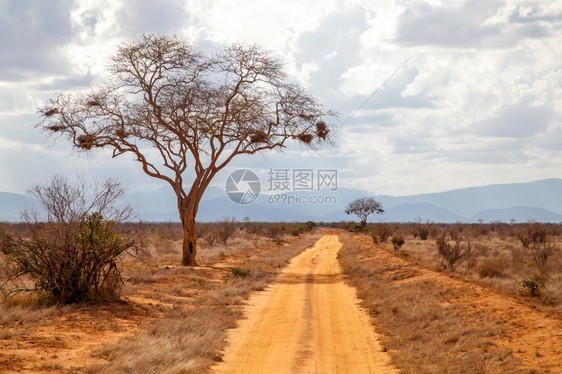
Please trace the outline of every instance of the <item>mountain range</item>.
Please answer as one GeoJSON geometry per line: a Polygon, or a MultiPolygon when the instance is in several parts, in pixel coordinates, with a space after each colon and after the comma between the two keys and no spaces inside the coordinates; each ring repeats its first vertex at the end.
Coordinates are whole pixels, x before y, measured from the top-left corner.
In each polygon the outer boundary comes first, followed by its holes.
{"type": "MultiPolygon", "coordinates": [[[[443,192],[402,196],[376,195],[362,190],[340,188],[334,191],[326,190],[310,192],[288,192],[280,195],[262,194],[252,203],[244,205],[237,204],[230,200],[224,190],[218,187],[209,187],[205,193],[201,202],[198,215],[198,221],[215,221],[229,216],[240,220],[247,218],[253,221],[303,221],[332,222],[357,220],[356,216],[347,216],[344,211],[348,202],[361,197],[372,197],[381,202],[385,211],[383,215],[370,215],[369,222],[412,222],[417,220],[446,223],[463,222],[526,222],[532,220],[539,222],[562,222],[562,179],[555,178],[523,183],[499,184],[459,189],[443,192]]],[[[165,186],[155,191],[130,193],[124,197],[125,202],[132,206],[139,218],[146,221],[179,221],[174,194],[169,187],[165,186]]],[[[0,192],[0,221],[18,221],[22,210],[37,208],[36,200],[26,195],[0,192]]]]}

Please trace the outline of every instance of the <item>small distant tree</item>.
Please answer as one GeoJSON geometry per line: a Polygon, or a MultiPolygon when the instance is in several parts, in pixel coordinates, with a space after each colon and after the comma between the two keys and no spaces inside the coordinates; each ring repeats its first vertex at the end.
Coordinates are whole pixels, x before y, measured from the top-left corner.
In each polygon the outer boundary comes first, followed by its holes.
{"type": "Polygon", "coordinates": [[[61,94],[40,110],[43,120],[39,126],[48,133],[61,135],[69,139],[77,150],[86,152],[99,148],[110,149],[114,158],[124,154],[130,154],[148,176],[159,179],[169,184],[176,196],[178,212],[183,228],[183,265],[196,265],[196,217],[203,194],[215,176],[237,156],[254,154],[270,150],[281,150],[292,140],[314,149],[329,141],[330,126],[323,120],[334,113],[325,109],[285,74],[283,61],[257,45],[228,44],[215,53],[205,54],[195,49],[188,43],[173,36],[149,34],[121,45],[111,59],[108,68],[109,80],[87,93],[73,95],[61,94]]]}
{"type": "Polygon", "coordinates": [[[125,191],[117,182],[109,179],[101,183],[86,183],[82,177],[75,184],[62,176],[55,176],[48,184],[35,186],[28,192],[38,200],[44,212],[30,211],[24,212],[23,218],[25,230],[16,232],[0,228],[0,250],[6,258],[4,273],[7,277],[0,281],[0,291],[7,297],[22,292],[34,292],[46,299],[59,303],[70,303],[103,299],[116,296],[121,280],[118,261],[123,252],[136,246],[135,241],[123,237],[116,229],[116,223],[130,217],[130,208],[117,205],[116,201],[125,191]],[[32,281],[31,285],[27,282],[28,278],[32,281]]]}
{"type": "Polygon", "coordinates": [[[419,237],[422,240],[427,240],[428,237],[430,233],[431,227],[431,226],[428,220],[426,223],[423,223],[421,218],[418,218],[413,228],[414,237],[415,236],[419,237]]]}
{"type": "Polygon", "coordinates": [[[385,213],[381,203],[372,198],[360,198],[348,203],[348,204],[344,212],[349,215],[351,214],[358,215],[362,229],[365,229],[368,216],[374,213],[379,214],[385,213]]]}
{"type": "Polygon", "coordinates": [[[240,223],[233,217],[230,218],[226,217],[221,220],[217,221],[214,225],[213,229],[214,229],[218,238],[222,244],[226,244],[229,238],[231,238],[237,231],[240,227],[240,223]]]}
{"type": "Polygon", "coordinates": [[[470,253],[471,249],[471,244],[468,240],[465,245],[461,244],[463,240],[458,231],[453,228],[442,233],[436,240],[436,245],[438,254],[441,258],[441,264],[444,269],[448,269],[454,271],[460,260],[470,253]],[[451,239],[453,243],[449,243],[451,239]]]}
{"type": "Polygon", "coordinates": [[[543,243],[547,241],[547,231],[545,227],[537,222],[527,224],[523,225],[520,229],[515,232],[515,235],[525,249],[529,249],[531,245],[535,245],[543,243]]]}
{"type": "Polygon", "coordinates": [[[525,225],[514,234],[519,240],[524,248],[530,251],[533,257],[533,259],[543,281],[547,279],[548,268],[547,264],[549,258],[553,256],[559,249],[556,245],[550,242],[547,230],[545,226],[537,222],[533,222],[525,225]]]}

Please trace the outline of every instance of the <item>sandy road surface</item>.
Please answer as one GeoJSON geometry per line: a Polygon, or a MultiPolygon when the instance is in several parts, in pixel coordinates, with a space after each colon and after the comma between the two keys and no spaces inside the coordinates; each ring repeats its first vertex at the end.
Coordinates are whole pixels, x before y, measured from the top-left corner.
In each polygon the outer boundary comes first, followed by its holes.
{"type": "Polygon", "coordinates": [[[273,286],[251,298],[246,310],[248,318],[242,321],[237,329],[231,332],[223,363],[213,368],[215,373],[398,373],[396,369],[389,365],[389,357],[383,352],[367,316],[359,309],[354,289],[345,284],[336,258],[341,245],[336,235],[324,235],[315,245],[298,255],[281,274],[273,286]]]}

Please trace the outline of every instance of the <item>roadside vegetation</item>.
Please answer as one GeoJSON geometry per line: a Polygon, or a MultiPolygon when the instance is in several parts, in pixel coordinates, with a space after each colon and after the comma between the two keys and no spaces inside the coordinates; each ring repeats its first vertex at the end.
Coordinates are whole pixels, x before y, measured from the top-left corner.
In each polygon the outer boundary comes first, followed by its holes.
{"type": "MultiPolygon", "coordinates": [[[[394,248],[399,256],[437,271],[445,271],[450,275],[483,285],[501,293],[515,297],[522,297],[524,301],[546,306],[558,312],[562,312],[562,224],[529,222],[516,224],[499,222],[472,224],[438,224],[420,221],[412,223],[379,223],[369,224],[365,232],[370,236],[373,242],[387,249],[394,248]]],[[[340,223],[339,227],[349,232],[358,232],[356,224],[350,222],[340,223]]]]}
{"type": "Polygon", "coordinates": [[[383,347],[391,356],[393,364],[404,373],[445,373],[449,372],[462,373],[484,373],[491,369],[508,371],[516,368],[517,363],[509,352],[496,349],[490,339],[502,332],[494,323],[470,322],[464,321],[464,315],[455,310],[454,306],[445,304],[441,296],[444,291],[441,286],[424,277],[414,278],[416,274],[403,270],[403,264],[383,262],[371,256],[373,245],[366,236],[356,237],[350,234],[343,234],[342,239],[344,244],[340,252],[340,263],[351,284],[357,289],[358,297],[363,300],[362,304],[373,320],[377,331],[381,336],[383,347]]]}
{"type": "MultiPolygon", "coordinates": [[[[143,249],[123,256],[119,264],[123,281],[119,300],[90,304],[83,303],[50,306],[39,303],[35,295],[23,294],[0,303],[0,367],[26,371],[57,372],[70,369],[77,372],[106,373],[140,372],[147,373],[202,373],[221,358],[221,351],[225,344],[226,330],[236,326],[236,320],[240,319],[242,307],[252,291],[263,290],[297,253],[312,245],[319,237],[320,233],[310,233],[314,224],[241,223],[229,218],[217,222],[203,223],[198,227],[221,231],[225,225],[237,227],[227,238],[209,242],[203,236],[200,240],[201,247],[200,261],[204,266],[189,268],[177,266],[177,260],[182,252],[183,229],[180,223],[144,223],[136,238],[143,244],[143,249]],[[22,352],[20,347],[25,347],[28,353],[22,352]],[[272,237],[265,233],[276,232],[272,237]]],[[[117,226],[119,232],[125,233],[137,228],[136,224],[122,224],[117,226]]]]}
{"type": "Polygon", "coordinates": [[[505,372],[515,373],[548,372],[556,367],[557,339],[553,336],[548,339],[549,329],[544,327],[548,322],[556,332],[562,319],[562,254],[559,249],[562,245],[562,225],[530,223],[520,224],[493,223],[489,224],[442,225],[418,222],[410,224],[396,224],[380,223],[368,225],[367,234],[354,232],[354,224],[341,224],[348,231],[340,236],[343,246],[339,256],[340,263],[351,284],[355,287],[364,307],[371,317],[376,330],[381,334],[384,347],[390,354],[395,365],[404,373],[436,372],[474,373],[505,372]]]}
{"type": "MultiPolygon", "coordinates": [[[[242,307],[252,291],[264,289],[297,253],[312,245],[321,235],[314,222],[298,223],[264,223],[226,218],[220,221],[198,224],[201,266],[188,268],[176,265],[182,250],[183,229],[180,223],[144,223],[138,231],[138,224],[115,224],[117,235],[132,236],[143,245],[134,252],[123,252],[118,263],[121,278],[120,299],[70,305],[42,305],[36,294],[20,294],[0,303],[0,366],[25,372],[73,370],[77,372],[106,373],[139,372],[202,373],[220,360],[227,329],[234,327],[241,314],[242,307]]],[[[341,266],[358,293],[395,365],[404,373],[434,372],[483,373],[492,371],[522,373],[520,353],[550,360],[543,350],[529,351],[523,338],[520,349],[508,349],[499,343],[514,320],[483,309],[464,308],[451,301],[468,297],[458,284],[440,285],[438,277],[481,285],[483,294],[501,293],[520,303],[549,313],[559,320],[562,309],[562,225],[528,223],[522,224],[503,224],[445,225],[418,222],[409,224],[369,224],[365,232],[351,233],[356,224],[332,224],[342,226],[340,240],[344,243],[339,258],[341,266]],[[451,265],[438,248],[445,243],[453,250],[458,243],[462,255],[451,265]]],[[[10,230],[24,232],[26,225],[8,225],[10,230]]],[[[0,262],[6,264],[7,257],[0,253],[0,262]]]]}

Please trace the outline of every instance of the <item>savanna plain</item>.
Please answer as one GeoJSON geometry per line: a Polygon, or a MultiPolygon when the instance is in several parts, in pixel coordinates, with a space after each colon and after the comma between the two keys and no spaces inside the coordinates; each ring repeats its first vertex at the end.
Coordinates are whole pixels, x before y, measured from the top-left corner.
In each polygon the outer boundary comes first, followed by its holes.
{"type": "MultiPolygon", "coordinates": [[[[357,372],[350,365],[367,368],[366,372],[439,373],[562,373],[562,225],[530,223],[520,224],[494,223],[443,225],[419,222],[408,224],[376,223],[363,228],[351,223],[320,224],[309,223],[262,223],[226,221],[198,225],[198,266],[181,267],[182,226],[172,223],[121,226],[123,235],[133,235],[143,244],[119,258],[122,281],[117,298],[101,302],[51,306],[32,294],[23,293],[4,299],[0,305],[0,373],[191,373],[228,372],[236,358],[236,346],[247,334],[243,331],[257,326],[259,304],[273,315],[282,307],[287,320],[296,307],[295,320],[326,321],[326,325],[296,327],[289,339],[296,348],[291,354],[274,345],[276,337],[286,333],[265,325],[274,353],[257,350],[255,358],[285,355],[291,364],[286,372],[357,372]],[[370,330],[365,339],[382,359],[376,366],[353,359],[365,353],[363,349],[337,348],[338,337],[347,333],[336,327],[338,305],[356,308],[364,330],[370,330]],[[282,302],[291,288],[304,301],[294,304],[282,302]],[[324,356],[331,350],[326,342],[335,337],[333,344],[342,360],[324,356]],[[353,295],[342,303],[348,289],[353,295]]],[[[239,367],[229,372],[253,372],[239,367]]]]}

